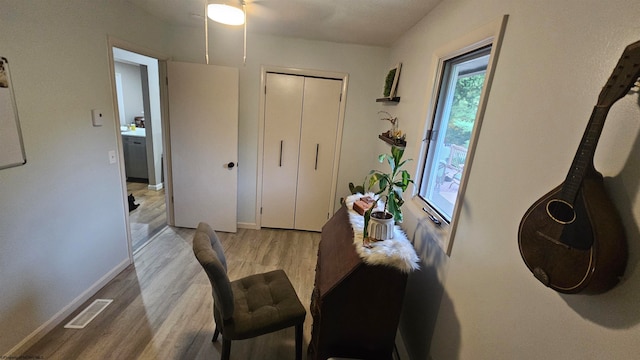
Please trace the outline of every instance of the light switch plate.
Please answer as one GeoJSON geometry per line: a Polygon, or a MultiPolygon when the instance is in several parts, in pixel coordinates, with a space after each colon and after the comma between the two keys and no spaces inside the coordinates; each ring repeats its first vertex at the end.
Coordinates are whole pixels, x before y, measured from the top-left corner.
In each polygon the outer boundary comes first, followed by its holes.
{"type": "Polygon", "coordinates": [[[111,164],[115,164],[117,160],[116,159],[116,154],[115,150],[111,150],[108,152],[109,162],[111,164]]]}
{"type": "Polygon", "coordinates": [[[92,109],[91,111],[92,117],[92,123],[94,127],[98,127],[103,125],[103,115],[100,111],[96,109],[92,109]]]}

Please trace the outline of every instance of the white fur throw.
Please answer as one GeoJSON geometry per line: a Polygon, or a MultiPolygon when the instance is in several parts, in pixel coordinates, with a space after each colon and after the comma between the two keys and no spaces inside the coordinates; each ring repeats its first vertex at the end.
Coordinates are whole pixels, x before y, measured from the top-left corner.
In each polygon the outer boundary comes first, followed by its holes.
{"type": "MultiPolygon", "coordinates": [[[[394,226],[394,238],[388,240],[371,242],[372,248],[363,247],[364,217],[353,210],[353,203],[358,200],[364,195],[361,194],[355,194],[347,197],[345,202],[348,209],[349,219],[354,232],[354,245],[357,252],[364,262],[371,265],[385,265],[395,267],[406,273],[419,269],[419,259],[414,248],[407,238],[403,230],[397,225],[394,226]]],[[[380,200],[375,208],[383,211],[384,205],[380,200]]],[[[375,199],[374,193],[368,193],[363,196],[370,196],[375,199]]]]}

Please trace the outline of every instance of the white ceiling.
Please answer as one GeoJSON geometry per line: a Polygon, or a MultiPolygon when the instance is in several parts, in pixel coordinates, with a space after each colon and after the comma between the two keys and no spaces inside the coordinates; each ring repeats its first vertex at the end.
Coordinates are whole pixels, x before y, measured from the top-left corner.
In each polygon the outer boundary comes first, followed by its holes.
{"type": "MultiPolygon", "coordinates": [[[[258,33],[315,40],[381,46],[388,46],[414,25],[442,0],[246,0],[247,16],[247,32],[258,33]]],[[[176,25],[203,26],[202,16],[206,0],[125,0],[153,15],[176,25]]]]}

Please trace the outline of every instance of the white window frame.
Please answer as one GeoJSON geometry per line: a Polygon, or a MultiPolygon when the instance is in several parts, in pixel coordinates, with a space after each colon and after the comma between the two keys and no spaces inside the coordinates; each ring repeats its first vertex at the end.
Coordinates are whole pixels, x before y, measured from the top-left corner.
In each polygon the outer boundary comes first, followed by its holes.
{"type": "Polygon", "coordinates": [[[416,147],[417,154],[413,157],[418,160],[412,198],[412,202],[417,208],[422,210],[418,220],[425,223],[434,230],[430,232],[446,254],[450,255],[457,226],[464,199],[468,176],[471,169],[477,140],[483,119],[497,61],[507,21],[509,15],[505,15],[483,26],[456,40],[450,42],[436,50],[433,56],[429,73],[430,77],[427,82],[431,88],[430,100],[427,104],[424,133],[416,147]],[[418,194],[420,189],[429,142],[426,138],[431,130],[438,100],[441,78],[446,61],[488,46],[492,45],[489,61],[481,94],[475,121],[461,178],[456,203],[453,209],[450,223],[448,222],[418,194]]]}

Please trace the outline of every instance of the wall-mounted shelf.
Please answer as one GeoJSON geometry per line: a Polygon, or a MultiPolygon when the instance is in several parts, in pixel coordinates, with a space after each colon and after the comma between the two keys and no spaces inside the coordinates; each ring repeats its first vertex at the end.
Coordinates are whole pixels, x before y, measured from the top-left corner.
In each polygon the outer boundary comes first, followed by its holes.
{"type": "Polygon", "coordinates": [[[396,103],[400,102],[400,97],[385,97],[381,98],[377,98],[376,101],[377,102],[383,102],[396,103]]]}
{"type": "Polygon", "coordinates": [[[389,144],[400,148],[404,148],[406,145],[406,141],[402,140],[395,140],[381,134],[382,135],[378,135],[379,139],[380,139],[389,144]]]}

